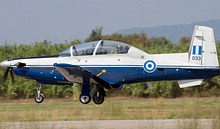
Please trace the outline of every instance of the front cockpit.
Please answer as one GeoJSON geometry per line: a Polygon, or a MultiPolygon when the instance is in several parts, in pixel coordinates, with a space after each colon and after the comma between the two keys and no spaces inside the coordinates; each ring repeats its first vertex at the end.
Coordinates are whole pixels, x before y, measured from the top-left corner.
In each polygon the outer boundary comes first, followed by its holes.
{"type": "Polygon", "coordinates": [[[59,56],[63,57],[76,56],[96,55],[113,54],[127,54],[131,46],[127,44],[121,42],[115,41],[106,40],[102,40],[100,41],[96,41],[84,43],[82,43],[72,46],[59,54],[59,56]]]}

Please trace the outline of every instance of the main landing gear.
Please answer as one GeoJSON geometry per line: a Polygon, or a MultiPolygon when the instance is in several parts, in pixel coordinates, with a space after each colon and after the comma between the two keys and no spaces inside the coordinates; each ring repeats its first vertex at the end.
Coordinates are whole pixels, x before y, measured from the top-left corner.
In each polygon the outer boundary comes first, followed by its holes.
{"type": "Polygon", "coordinates": [[[37,94],[34,99],[35,99],[35,102],[38,103],[42,103],[44,100],[44,96],[41,92],[41,84],[39,84],[39,87],[37,89],[37,94]]]}
{"type": "MultiPolygon", "coordinates": [[[[106,97],[106,92],[105,92],[103,87],[99,85],[96,86],[96,91],[92,98],[92,99],[95,104],[99,104],[98,105],[103,103],[104,101],[105,95],[106,97]]],[[[83,84],[82,88],[82,92],[79,98],[80,102],[83,104],[87,104],[91,101],[90,90],[90,84],[83,84]]]]}
{"type": "Polygon", "coordinates": [[[79,98],[80,102],[83,104],[88,104],[91,100],[91,96],[89,95],[85,96],[87,95],[83,95],[81,94],[79,98]]]}
{"type": "MultiPolygon", "coordinates": [[[[99,104],[98,105],[103,103],[106,95],[106,93],[103,87],[104,86],[98,85],[96,85],[96,89],[95,92],[91,98],[90,93],[90,84],[88,83],[84,83],[82,87],[81,95],[80,95],[79,99],[82,104],[86,104],[90,103],[91,99],[92,99],[95,104],[99,104]]],[[[38,103],[42,103],[44,100],[44,96],[42,92],[41,93],[41,89],[42,85],[40,83],[37,89],[37,93],[35,97],[34,98],[35,102],[38,103]]]]}
{"type": "Polygon", "coordinates": [[[103,87],[99,85],[97,85],[97,89],[96,92],[93,96],[93,102],[96,104],[102,104],[104,101],[106,94],[106,92],[105,92],[103,87]]]}

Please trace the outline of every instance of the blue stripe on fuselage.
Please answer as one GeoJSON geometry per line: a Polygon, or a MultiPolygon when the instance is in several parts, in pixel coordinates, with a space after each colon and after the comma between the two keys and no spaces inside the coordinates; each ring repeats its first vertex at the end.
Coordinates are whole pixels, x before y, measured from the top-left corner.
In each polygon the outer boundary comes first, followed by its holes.
{"type": "MultiPolygon", "coordinates": [[[[184,66],[175,66],[175,68],[171,68],[174,66],[170,66],[169,68],[160,66],[152,73],[149,73],[145,72],[142,65],[87,65],[83,66],[79,66],[82,67],[88,70],[95,75],[99,75],[100,78],[110,83],[111,84],[123,84],[139,82],[151,81],[170,80],[192,79],[199,79],[212,77],[217,75],[217,73],[213,72],[207,73],[201,70],[195,70],[199,68],[195,67],[195,69],[192,66],[191,69],[185,69],[181,68],[184,66]],[[107,72],[100,74],[104,69],[107,72]]],[[[36,67],[38,66],[30,67],[27,66],[22,68],[13,67],[14,72],[18,75],[37,80],[38,79],[52,80],[59,81],[67,81],[64,76],[57,71],[53,66],[49,67],[50,66],[42,67],[36,67]]]]}

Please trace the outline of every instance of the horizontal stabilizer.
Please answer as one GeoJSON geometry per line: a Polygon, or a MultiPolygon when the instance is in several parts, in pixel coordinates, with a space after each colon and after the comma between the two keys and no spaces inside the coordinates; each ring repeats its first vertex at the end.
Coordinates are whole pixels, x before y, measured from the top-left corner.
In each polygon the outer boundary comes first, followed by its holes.
{"type": "Polygon", "coordinates": [[[180,88],[184,88],[194,86],[200,85],[202,83],[203,79],[195,79],[191,80],[179,80],[178,83],[180,87],[180,88]]]}

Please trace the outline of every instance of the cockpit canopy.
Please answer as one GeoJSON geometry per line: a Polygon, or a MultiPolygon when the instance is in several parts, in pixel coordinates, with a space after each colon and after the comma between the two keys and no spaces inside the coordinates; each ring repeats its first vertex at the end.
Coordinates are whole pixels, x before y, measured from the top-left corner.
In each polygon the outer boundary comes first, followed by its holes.
{"type": "Polygon", "coordinates": [[[65,57],[68,56],[78,56],[95,55],[112,54],[127,54],[130,47],[130,45],[121,42],[115,41],[106,40],[102,40],[100,41],[96,41],[84,43],[82,43],[72,46],[59,54],[59,56],[65,57]]]}

